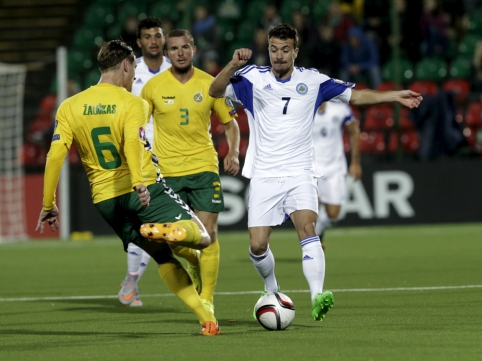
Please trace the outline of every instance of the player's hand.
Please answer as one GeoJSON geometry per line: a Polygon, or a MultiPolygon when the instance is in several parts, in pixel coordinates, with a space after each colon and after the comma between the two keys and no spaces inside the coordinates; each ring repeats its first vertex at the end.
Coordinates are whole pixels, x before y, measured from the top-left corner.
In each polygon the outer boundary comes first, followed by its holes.
{"type": "Polygon", "coordinates": [[[134,187],[135,191],[136,192],[140,202],[143,206],[149,206],[150,200],[150,194],[145,185],[139,185],[134,187]]]}
{"type": "Polygon", "coordinates": [[[239,159],[237,155],[238,154],[232,153],[228,153],[226,157],[224,159],[224,168],[225,172],[231,175],[236,176],[239,171],[240,166],[239,165],[239,159]]]}
{"type": "Polygon", "coordinates": [[[348,173],[353,177],[355,181],[360,179],[362,175],[362,171],[361,166],[359,163],[351,163],[349,168],[348,173]]]}
{"type": "Polygon", "coordinates": [[[404,90],[399,92],[399,97],[398,101],[403,105],[411,109],[414,108],[418,108],[418,107],[420,103],[423,99],[421,95],[421,94],[414,92],[410,90],[404,90]]]}
{"type": "Polygon", "coordinates": [[[233,57],[231,61],[231,64],[236,67],[241,67],[245,65],[248,62],[252,55],[252,50],[245,48],[241,48],[243,49],[236,49],[234,52],[233,57]]]}
{"type": "Polygon", "coordinates": [[[44,233],[45,224],[44,226],[46,220],[47,221],[52,231],[53,232],[61,227],[60,226],[57,216],[58,217],[59,212],[57,206],[55,206],[52,210],[48,211],[42,210],[40,213],[36,228],[35,230],[36,232],[40,230],[40,234],[44,233]]]}

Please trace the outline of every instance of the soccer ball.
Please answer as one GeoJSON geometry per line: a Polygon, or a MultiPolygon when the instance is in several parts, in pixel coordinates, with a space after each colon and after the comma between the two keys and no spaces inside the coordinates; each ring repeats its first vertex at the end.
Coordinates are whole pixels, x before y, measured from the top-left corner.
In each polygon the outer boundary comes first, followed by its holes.
{"type": "Polygon", "coordinates": [[[286,295],[280,292],[269,292],[269,293],[262,295],[255,305],[255,315],[256,319],[261,326],[267,330],[271,331],[278,330],[283,330],[290,326],[294,319],[295,315],[295,308],[291,299],[286,295]]]}

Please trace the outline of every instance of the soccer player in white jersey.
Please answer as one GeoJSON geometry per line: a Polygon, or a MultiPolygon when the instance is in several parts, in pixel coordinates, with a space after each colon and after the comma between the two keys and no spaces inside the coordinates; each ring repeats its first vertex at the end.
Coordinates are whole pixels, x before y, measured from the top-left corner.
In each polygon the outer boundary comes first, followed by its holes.
{"type": "MultiPolygon", "coordinates": [[[[142,56],[136,59],[137,65],[135,72],[135,80],[132,86],[132,93],[139,96],[144,85],[154,76],[170,68],[171,64],[168,58],[162,55],[165,43],[165,38],[162,29],[162,25],[160,19],[152,17],[148,17],[141,20],[138,25],[137,32],[137,45],[141,48],[142,56]]],[[[134,296],[130,295],[125,295],[122,288],[129,282],[134,282],[138,283],[148,265],[150,258],[149,254],[131,242],[128,246],[127,255],[127,262],[128,268],[126,276],[122,283],[119,295],[119,299],[121,303],[129,306],[142,306],[142,302],[140,298],[136,286],[136,292],[134,296]]],[[[154,132],[152,116],[146,127],[146,136],[151,147],[153,147],[154,132]]]]}
{"type": "Polygon", "coordinates": [[[345,177],[347,173],[355,180],[361,179],[362,172],[360,161],[360,131],[356,120],[350,107],[346,104],[338,102],[323,102],[315,113],[314,119],[313,136],[315,167],[317,173],[322,175],[317,181],[318,197],[320,205],[315,229],[320,238],[324,250],[323,234],[325,229],[331,227],[338,219],[341,207],[345,200],[345,177]],[[350,140],[351,154],[350,165],[348,169],[344,151],[343,136],[344,128],[347,132],[350,140]]]}
{"type": "Polygon", "coordinates": [[[232,59],[211,84],[209,95],[216,97],[225,97],[243,104],[247,114],[250,128],[249,144],[242,175],[250,179],[250,191],[248,203],[248,224],[250,240],[249,256],[265,285],[265,293],[278,291],[278,284],[274,273],[275,261],[268,244],[273,227],[284,222],[285,214],[289,214],[297,231],[302,251],[302,268],[311,292],[312,316],[314,320],[322,320],[333,305],[333,294],[328,291],[323,292],[325,269],[325,260],[319,237],[315,233],[318,206],[317,202],[316,173],[314,168],[312,134],[314,113],[322,102],[331,100],[358,105],[365,105],[389,102],[398,102],[410,108],[417,107],[422,99],[421,95],[410,90],[381,92],[370,90],[354,90],[354,84],[331,79],[315,70],[295,67],[294,62],[298,53],[298,38],[296,28],[286,23],[268,29],[269,53],[272,67],[247,66],[238,71],[251,58],[252,50],[244,48],[235,50],[232,59]]]}

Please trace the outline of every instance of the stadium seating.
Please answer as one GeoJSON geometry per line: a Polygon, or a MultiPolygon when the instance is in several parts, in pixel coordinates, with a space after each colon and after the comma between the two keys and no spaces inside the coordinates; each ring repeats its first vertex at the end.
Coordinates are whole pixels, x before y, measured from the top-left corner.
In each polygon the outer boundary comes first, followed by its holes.
{"type": "Polygon", "coordinates": [[[85,49],[94,49],[101,45],[104,40],[102,35],[103,33],[103,29],[97,26],[89,25],[85,25],[78,29],[75,34],[74,38],[73,45],[77,47],[82,47],[85,49]]]}
{"type": "Polygon", "coordinates": [[[237,41],[245,44],[244,47],[252,41],[257,27],[257,23],[252,21],[253,20],[246,20],[239,24],[237,31],[237,41]]]}
{"type": "Polygon", "coordinates": [[[361,82],[356,82],[356,84],[355,89],[357,90],[370,89],[369,85],[367,83],[360,81],[361,82]]]}
{"type": "Polygon", "coordinates": [[[83,18],[83,24],[85,25],[102,26],[107,25],[113,23],[115,19],[114,10],[110,4],[103,4],[98,1],[97,3],[93,3],[86,11],[83,18]]]}
{"type": "Polygon", "coordinates": [[[462,78],[467,79],[471,77],[471,58],[464,56],[460,56],[455,59],[452,62],[449,69],[449,73],[450,77],[455,78],[462,78]]]}
{"type": "Polygon", "coordinates": [[[247,15],[247,19],[251,19],[250,20],[255,22],[259,21],[262,17],[264,13],[264,9],[265,5],[270,2],[267,0],[254,0],[248,2],[247,15]]]}
{"type": "Polygon", "coordinates": [[[461,41],[459,45],[459,54],[463,56],[470,57],[472,57],[474,53],[477,42],[481,39],[480,35],[476,34],[472,34],[470,33],[466,35],[465,35],[463,39],[461,41]]]}
{"type": "MultiPolygon", "coordinates": [[[[405,83],[411,81],[413,78],[414,73],[413,72],[413,65],[408,59],[402,58],[400,60],[400,66],[399,73],[400,81],[405,83]]],[[[392,58],[383,65],[382,70],[382,76],[385,81],[395,81],[395,62],[392,58]]]]}
{"type": "MultiPolygon", "coordinates": [[[[409,131],[402,131],[400,138],[402,150],[406,152],[413,152],[419,149],[419,137],[416,131],[411,130],[409,131]]],[[[395,131],[390,134],[388,149],[389,152],[394,152],[398,151],[398,135],[395,131]]]]}
{"type": "Polygon", "coordinates": [[[482,102],[474,102],[469,105],[467,111],[465,120],[467,125],[471,127],[478,127],[476,128],[482,127],[482,102]]]}
{"type": "Polygon", "coordinates": [[[174,22],[179,21],[181,17],[174,2],[170,1],[162,1],[154,4],[149,13],[150,16],[159,17],[157,18],[163,19],[167,18],[174,22]]]}
{"type": "Polygon", "coordinates": [[[320,21],[327,15],[329,6],[331,4],[332,0],[317,0],[319,1],[315,1],[315,3],[312,9],[311,15],[316,22],[320,21]]]}
{"type": "Polygon", "coordinates": [[[448,72],[446,62],[442,59],[437,57],[423,58],[416,66],[415,79],[420,80],[430,80],[438,82],[444,80],[448,72]]]}
{"type": "Polygon", "coordinates": [[[413,91],[414,91],[423,95],[433,95],[437,94],[439,90],[438,86],[434,81],[426,80],[419,80],[411,83],[408,88],[413,91]]]}
{"type": "Polygon", "coordinates": [[[93,58],[90,50],[76,49],[72,49],[68,51],[67,61],[69,73],[75,73],[77,72],[91,69],[93,65],[92,58],[93,58]]]}
{"type": "Polygon", "coordinates": [[[99,70],[97,69],[93,69],[86,75],[85,79],[83,89],[86,89],[90,87],[91,86],[95,85],[99,82],[100,78],[101,75],[99,70]]]}
{"type": "Polygon", "coordinates": [[[134,1],[136,2],[126,2],[121,5],[118,10],[117,15],[117,20],[120,24],[124,24],[126,19],[131,16],[140,17],[146,17],[147,15],[147,9],[146,5],[138,1],[134,1]]]}
{"type": "Polygon", "coordinates": [[[374,131],[368,132],[362,132],[360,135],[360,151],[363,153],[383,153],[385,150],[385,144],[384,135],[382,132],[374,131]]]}
{"type": "Polygon", "coordinates": [[[388,82],[383,82],[377,86],[376,90],[381,91],[391,91],[395,90],[395,85],[393,82],[387,81],[388,82]]]}
{"type": "Polygon", "coordinates": [[[216,31],[218,35],[219,39],[223,40],[225,44],[229,44],[234,40],[235,34],[235,29],[233,21],[229,19],[225,19],[227,20],[218,20],[216,24],[216,31]]]}
{"type": "Polygon", "coordinates": [[[291,16],[293,12],[297,10],[301,11],[305,16],[310,14],[311,5],[309,0],[283,0],[280,7],[280,14],[283,20],[289,23],[291,22],[291,16]]]}
{"type": "Polygon", "coordinates": [[[465,104],[467,100],[468,96],[470,92],[470,84],[468,80],[462,79],[449,79],[443,83],[442,89],[446,91],[454,93],[454,99],[457,104],[465,104]]]}
{"type": "Polygon", "coordinates": [[[384,105],[375,105],[368,108],[365,113],[365,121],[363,125],[363,129],[368,130],[380,130],[387,129],[391,128],[394,124],[393,113],[393,108],[389,105],[382,104],[384,105]]]}

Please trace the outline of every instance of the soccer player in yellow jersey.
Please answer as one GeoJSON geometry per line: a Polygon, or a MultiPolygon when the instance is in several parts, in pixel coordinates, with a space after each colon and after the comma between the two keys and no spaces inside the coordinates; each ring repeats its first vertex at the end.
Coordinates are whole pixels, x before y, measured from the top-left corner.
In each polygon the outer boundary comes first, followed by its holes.
{"type": "MultiPolygon", "coordinates": [[[[220,332],[214,315],[206,309],[195,289],[188,273],[173,255],[169,245],[182,245],[202,249],[210,244],[210,238],[201,222],[185,203],[170,189],[165,186],[156,165],[157,160],[146,148],[145,128],[148,118],[148,104],[140,98],[130,93],[134,79],[136,63],[133,49],[118,39],[102,44],[97,57],[101,76],[100,83],[66,100],[59,107],[56,117],[56,125],[45,169],[43,204],[36,230],[44,231],[44,222],[48,222],[53,231],[59,227],[55,193],[63,162],[72,144],[76,144],[89,180],[94,204],[104,218],[122,240],[125,251],[129,242],[133,242],[148,253],[158,264],[158,273],[171,291],[179,297],[198,318],[202,326],[201,334],[208,336],[216,335],[220,332]],[[153,235],[163,241],[150,241],[153,235]]],[[[125,287],[126,291],[118,296],[126,302],[133,299],[137,285],[133,281],[131,287],[125,287]]]]}
{"type": "MultiPolygon", "coordinates": [[[[192,35],[187,30],[177,29],[167,34],[165,55],[171,60],[172,67],[149,80],[141,92],[141,97],[149,102],[149,113],[154,115],[154,152],[159,158],[159,164],[167,185],[183,199],[194,211],[206,228],[211,238],[211,245],[201,251],[200,264],[200,272],[202,281],[201,298],[206,306],[214,313],[213,296],[218,274],[220,252],[217,237],[217,222],[219,212],[224,211],[224,200],[219,176],[218,157],[209,132],[211,111],[213,111],[224,125],[229,148],[229,152],[224,160],[224,168],[227,173],[234,175],[239,172],[239,127],[234,117],[236,113],[233,107],[227,104],[225,99],[215,99],[207,94],[213,77],[193,66],[193,59],[196,49],[192,35]]],[[[173,253],[188,260],[188,269],[194,282],[197,274],[188,259],[195,259],[194,250],[183,247],[173,247],[173,253]]]]}

